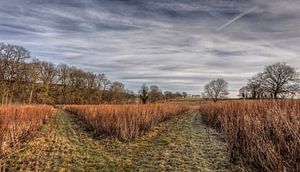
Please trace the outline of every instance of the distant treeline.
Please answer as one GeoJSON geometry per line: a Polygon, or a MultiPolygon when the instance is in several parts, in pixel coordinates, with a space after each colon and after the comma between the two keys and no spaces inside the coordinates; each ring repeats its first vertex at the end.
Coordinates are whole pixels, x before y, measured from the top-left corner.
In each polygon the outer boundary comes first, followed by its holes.
{"type": "MultiPolygon", "coordinates": [[[[299,74],[294,67],[290,66],[283,62],[280,62],[266,66],[265,65],[264,71],[257,74],[250,79],[249,79],[247,84],[240,89],[239,90],[239,97],[243,99],[263,99],[294,98],[300,93],[300,81],[299,74]]],[[[216,102],[221,99],[227,99],[227,95],[229,95],[228,87],[229,83],[222,78],[218,78],[213,80],[212,80],[204,86],[204,91],[202,94],[202,99],[210,99],[216,102]]]]}
{"type": "MultiPolygon", "coordinates": [[[[111,81],[102,73],[98,74],[91,72],[84,71],[78,68],[64,64],[55,65],[49,62],[41,61],[35,58],[26,63],[25,59],[31,58],[30,53],[28,50],[21,46],[0,43],[0,104],[19,103],[59,104],[88,104],[111,103],[128,103],[137,102],[139,97],[132,91],[125,89],[125,85],[121,82],[117,81],[111,81]]],[[[183,95],[180,93],[174,93],[167,91],[163,94],[157,86],[151,86],[151,90],[149,90],[149,101],[153,102],[169,100],[183,95]]]]}

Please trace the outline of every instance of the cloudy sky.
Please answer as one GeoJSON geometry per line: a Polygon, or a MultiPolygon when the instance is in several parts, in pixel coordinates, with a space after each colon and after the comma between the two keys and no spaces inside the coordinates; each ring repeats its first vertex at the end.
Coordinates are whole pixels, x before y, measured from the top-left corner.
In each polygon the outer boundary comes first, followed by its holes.
{"type": "Polygon", "coordinates": [[[0,0],[0,42],[21,45],[28,49],[32,52],[32,56],[58,64],[64,63],[76,66],[94,72],[104,73],[112,80],[118,80],[124,82],[129,89],[136,90],[143,83],[159,85],[163,90],[186,91],[193,94],[200,94],[205,83],[212,79],[221,77],[226,79],[230,85],[231,96],[235,96],[239,88],[253,75],[263,69],[265,65],[277,62],[286,62],[300,69],[300,0],[294,0],[0,0]]]}

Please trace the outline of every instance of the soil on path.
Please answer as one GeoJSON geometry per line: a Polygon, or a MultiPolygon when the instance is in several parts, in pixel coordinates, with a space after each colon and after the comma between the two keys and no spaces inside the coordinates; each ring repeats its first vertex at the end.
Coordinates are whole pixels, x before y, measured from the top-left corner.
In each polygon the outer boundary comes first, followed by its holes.
{"type": "Polygon", "coordinates": [[[87,132],[77,124],[76,118],[71,114],[57,108],[56,114],[41,130],[37,135],[20,146],[13,151],[5,155],[0,155],[0,171],[14,171],[18,170],[29,171],[233,171],[233,166],[229,161],[229,154],[226,148],[226,144],[220,140],[220,136],[213,130],[208,128],[202,124],[201,119],[197,119],[197,114],[191,112],[163,123],[144,135],[128,143],[124,143],[115,139],[107,138],[95,138],[91,133],[87,132]]]}

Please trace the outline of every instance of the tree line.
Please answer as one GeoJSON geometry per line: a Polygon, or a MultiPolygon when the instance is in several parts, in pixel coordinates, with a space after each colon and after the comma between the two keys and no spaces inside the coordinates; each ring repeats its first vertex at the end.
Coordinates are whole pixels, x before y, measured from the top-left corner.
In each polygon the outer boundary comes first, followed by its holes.
{"type": "Polygon", "coordinates": [[[139,98],[142,104],[145,104],[149,102],[151,103],[160,102],[165,102],[176,99],[181,98],[186,98],[187,94],[186,92],[181,92],[183,93],[177,92],[174,93],[170,91],[161,92],[163,91],[157,86],[156,85],[152,85],[149,87],[145,84],[143,84],[140,89],[139,92],[139,98]]]}
{"type": "MultiPolygon", "coordinates": [[[[30,52],[22,46],[0,43],[0,103],[3,104],[15,103],[56,104],[87,104],[110,103],[132,103],[138,101],[139,95],[125,88],[125,84],[118,81],[110,81],[105,74],[101,73],[97,74],[92,72],[88,72],[78,68],[64,64],[55,65],[55,64],[48,62],[39,60],[35,58],[31,59],[30,52]]],[[[167,91],[163,93],[158,86],[152,85],[147,91],[147,101],[152,102],[163,101],[182,96],[180,93],[174,93],[167,91]]]]}
{"type": "MultiPolygon", "coordinates": [[[[299,74],[294,67],[290,66],[283,62],[279,62],[274,64],[266,66],[263,72],[258,73],[247,81],[249,82],[239,90],[239,97],[245,99],[267,99],[290,98],[294,98],[300,91],[300,87],[299,82],[300,84],[299,74]]],[[[228,87],[228,82],[221,78],[211,81],[205,85],[204,90],[203,97],[206,98],[211,99],[214,101],[224,98],[229,94],[228,87]]]]}
{"type": "Polygon", "coordinates": [[[239,90],[239,96],[246,99],[249,98],[253,99],[270,98],[278,99],[279,98],[291,98],[295,97],[298,92],[299,94],[300,87],[299,82],[300,84],[299,74],[294,67],[290,66],[285,63],[279,62],[271,65],[266,66],[263,72],[258,73],[250,79],[248,81],[247,85],[243,87],[239,90]]]}
{"type": "MultiPolygon", "coordinates": [[[[0,104],[16,103],[55,104],[88,104],[111,103],[134,103],[139,101],[142,103],[151,103],[168,101],[174,99],[187,97],[187,93],[172,92],[168,91],[163,92],[158,86],[154,85],[148,86],[143,84],[137,94],[125,88],[125,84],[118,81],[111,81],[102,73],[97,74],[92,72],[88,72],[78,68],[64,64],[56,65],[52,63],[36,59],[26,60],[31,58],[30,51],[21,46],[0,43],[0,104]]],[[[300,90],[299,81],[300,83],[299,74],[295,68],[284,63],[279,62],[265,67],[263,72],[258,73],[247,81],[249,82],[239,90],[239,96],[244,99],[289,98],[293,98],[300,90]]],[[[218,78],[207,83],[204,88],[203,98],[211,99],[214,101],[225,98],[229,95],[228,84],[224,79],[218,78]]]]}

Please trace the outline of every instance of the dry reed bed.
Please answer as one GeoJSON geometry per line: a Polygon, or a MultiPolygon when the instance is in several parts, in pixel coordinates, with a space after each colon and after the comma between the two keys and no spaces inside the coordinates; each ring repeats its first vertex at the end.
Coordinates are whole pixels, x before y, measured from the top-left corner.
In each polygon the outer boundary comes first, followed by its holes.
{"type": "Polygon", "coordinates": [[[294,100],[288,100],[266,101],[232,101],[206,104],[200,105],[200,113],[204,121],[209,125],[220,130],[224,135],[230,146],[231,156],[231,160],[234,162],[241,162],[254,171],[300,171],[300,101],[294,100]]]}
{"type": "Polygon", "coordinates": [[[52,113],[52,106],[36,105],[32,106],[26,105],[5,105],[0,107],[0,153],[6,152],[4,151],[9,147],[16,145],[21,140],[35,131],[40,128],[45,121],[52,113]]]}
{"type": "Polygon", "coordinates": [[[188,110],[188,106],[181,104],[149,104],[145,105],[73,105],[65,106],[65,109],[75,114],[82,120],[84,125],[91,127],[94,132],[100,134],[106,134],[118,137],[121,140],[126,141],[134,138],[139,135],[143,132],[151,129],[160,122],[171,118],[184,112],[188,110]]]}

